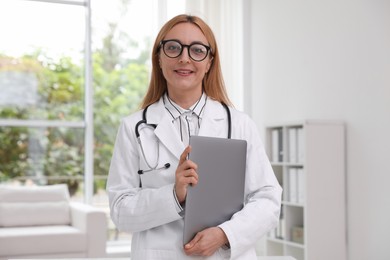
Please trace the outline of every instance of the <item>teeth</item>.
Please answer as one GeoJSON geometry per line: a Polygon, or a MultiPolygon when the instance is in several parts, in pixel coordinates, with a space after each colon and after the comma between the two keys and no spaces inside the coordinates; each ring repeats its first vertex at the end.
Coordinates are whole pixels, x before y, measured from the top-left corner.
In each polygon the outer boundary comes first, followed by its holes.
{"type": "Polygon", "coordinates": [[[190,74],[191,72],[192,71],[187,71],[179,70],[176,72],[183,74],[190,74]]]}

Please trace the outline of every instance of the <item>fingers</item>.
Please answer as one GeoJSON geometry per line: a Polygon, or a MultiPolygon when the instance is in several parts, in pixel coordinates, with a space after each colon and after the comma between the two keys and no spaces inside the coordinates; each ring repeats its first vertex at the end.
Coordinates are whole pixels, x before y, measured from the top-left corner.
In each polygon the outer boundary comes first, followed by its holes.
{"type": "Polygon", "coordinates": [[[182,177],[194,177],[197,181],[198,176],[195,169],[191,167],[191,168],[186,169],[188,170],[184,170],[180,173],[182,173],[182,177]]]}
{"type": "Polygon", "coordinates": [[[186,161],[191,150],[191,146],[187,146],[183,152],[180,157],[179,164],[180,165],[186,161]]]}
{"type": "Polygon", "coordinates": [[[178,170],[176,173],[175,187],[177,199],[178,199],[180,203],[184,203],[187,193],[187,189],[189,185],[197,185],[198,181],[198,176],[195,170],[191,168],[186,170],[180,171],[178,170]]]}
{"type": "Polygon", "coordinates": [[[229,242],[223,230],[218,227],[213,227],[204,230],[196,234],[196,236],[188,243],[184,246],[184,250],[187,255],[198,256],[210,256],[215,253],[215,251],[223,245],[229,242]]]}
{"type": "Polygon", "coordinates": [[[185,245],[185,249],[188,250],[189,250],[200,240],[201,236],[198,232],[195,237],[189,242],[185,245]]]}
{"type": "Polygon", "coordinates": [[[180,165],[178,165],[178,167],[176,171],[176,175],[178,174],[188,176],[190,176],[196,173],[197,169],[197,165],[192,161],[190,160],[186,160],[180,165]]]}
{"type": "Polygon", "coordinates": [[[192,161],[187,159],[188,155],[191,150],[191,146],[188,146],[183,152],[180,157],[179,162],[179,164],[176,170],[175,183],[175,189],[177,198],[181,204],[182,203],[184,202],[187,194],[187,187],[190,185],[196,185],[198,182],[197,165],[192,161]]]}
{"type": "Polygon", "coordinates": [[[188,155],[189,154],[191,150],[191,146],[187,146],[183,152],[180,157],[178,166],[176,171],[176,175],[181,175],[185,177],[190,177],[190,176],[198,178],[196,173],[197,169],[197,165],[192,161],[187,159],[188,155]]]}
{"type": "Polygon", "coordinates": [[[187,255],[192,256],[202,255],[202,249],[200,249],[200,244],[202,237],[201,233],[197,233],[196,235],[191,241],[184,245],[184,250],[187,255]]]}

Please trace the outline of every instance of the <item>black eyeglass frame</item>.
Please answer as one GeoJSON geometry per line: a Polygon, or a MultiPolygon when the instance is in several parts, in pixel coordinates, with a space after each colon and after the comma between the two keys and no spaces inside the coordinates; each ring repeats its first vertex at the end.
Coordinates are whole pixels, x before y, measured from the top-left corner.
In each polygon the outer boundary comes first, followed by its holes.
{"type": "Polygon", "coordinates": [[[200,62],[206,59],[210,52],[211,56],[212,54],[212,49],[211,47],[204,44],[198,42],[192,43],[189,45],[182,44],[181,42],[177,40],[172,39],[170,40],[162,40],[159,45],[159,50],[162,49],[165,55],[170,58],[176,58],[182,55],[184,48],[187,47],[188,56],[194,61],[196,62],[200,62]],[[195,45],[200,45],[206,48],[207,52],[204,58],[199,60],[194,59],[191,55],[190,52],[190,48],[195,45]],[[176,56],[173,57],[168,55],[165,51],[165,49],[164,47],[167,42],[174,42],[178,43],[181,47],[181,49],[180,53],[176,56]]]}

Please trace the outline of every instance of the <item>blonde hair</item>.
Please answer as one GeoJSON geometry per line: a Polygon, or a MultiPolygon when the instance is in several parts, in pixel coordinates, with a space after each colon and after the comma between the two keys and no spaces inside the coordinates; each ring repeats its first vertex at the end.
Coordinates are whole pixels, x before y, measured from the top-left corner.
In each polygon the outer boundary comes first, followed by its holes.
{"type": "Polygon", "coordinates": [[[225,88],[220,63],[219,54],[215,37],[211,29],[200,17],[182,14],[175,17],[168,21],[161,29],[156,38],[152,52],[152,72],[148,90],[141,104],[141,108],[145,108],[149,105],[158,101],[167,89],[167,83],[159,66],[159,61],[160,43],[174,26],[180,23],[191,23],[197,26],[204,34],[211,48],[211,52],[212,60],[210,68],[208,72],[203,79],[203,89],[207,96],[213,99],[232,106],[232,103],[229,99],[225,88]]]}

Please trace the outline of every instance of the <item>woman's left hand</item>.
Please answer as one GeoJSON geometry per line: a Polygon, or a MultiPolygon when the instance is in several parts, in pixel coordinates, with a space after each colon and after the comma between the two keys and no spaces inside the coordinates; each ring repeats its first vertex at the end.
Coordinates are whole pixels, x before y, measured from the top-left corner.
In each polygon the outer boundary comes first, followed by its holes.
{"type": "Polygon", "coordinates": [[[184,246],[184,250],[187,255],[200,256],[210,256],[214,254],[214,252],[224,245],[228,243],[228,239],[227,239],[226,235],[222,229],[218,227],[211,227],[197,233],[195,237],[188,243],[184,246]]]}
{"type": "Polygon", "coordinates": [[[178,166],[176,170],[175,177],[175,190],[177,198],[179,202],[179,203],[183,203],[185,201],[187,194],[187,189],[189,185],[196,185],[198,182],[198,174],[196,173],[197,167],[197,166],[193,161],[189,160],[187,160],[188,154],[189,154],[191,150],[191,146],[187,146],[186,148],[181,155],[180,158],[178,166]]]}

